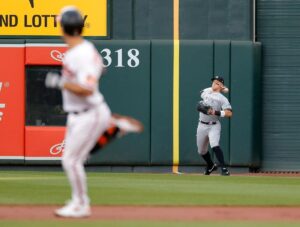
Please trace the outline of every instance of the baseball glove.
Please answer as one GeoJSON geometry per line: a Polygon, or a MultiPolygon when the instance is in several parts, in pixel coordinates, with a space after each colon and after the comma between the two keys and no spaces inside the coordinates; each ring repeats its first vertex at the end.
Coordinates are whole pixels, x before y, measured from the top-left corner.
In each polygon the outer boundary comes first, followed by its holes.
{"type": "Polygon", "coordinates": [[[200,112],[205,113],[203,114],[209,115],[209,111],[213,108],[212,107],[206,104],[202,101],[201,101],[199,102],[198,102],[197,106],[197,110],[200,112]]]}

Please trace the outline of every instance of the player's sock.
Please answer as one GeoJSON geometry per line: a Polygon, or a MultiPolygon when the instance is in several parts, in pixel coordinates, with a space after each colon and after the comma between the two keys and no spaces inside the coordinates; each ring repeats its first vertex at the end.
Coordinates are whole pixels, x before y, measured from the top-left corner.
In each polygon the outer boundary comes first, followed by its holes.
{"type": "Polygon", "coordinates": [[[216,156],[216,157],[218,160],[221,167],[225,167],[225,164],[223,152],[220,147],[221,146],[218,146],[211,149],[214,151],[214,152],[216,156]]]}
{"type": "Polygon", "coordinates": [[[211,159],[210,153],[208,151],[206,154],[202,155],[203,158],[206,162],[209,167],[213,166],[214,164],[211,159]]]}
{"type": "Polygon", "coordinates": [[[97,152],[99,150],[106,146],[109,143],[117,137],[117,135],[120,131],[120,129],[119,128],[114,126],[106,130],[99,139],[97,143],[91,151],[90,153],[92,154],[97,152]]]}

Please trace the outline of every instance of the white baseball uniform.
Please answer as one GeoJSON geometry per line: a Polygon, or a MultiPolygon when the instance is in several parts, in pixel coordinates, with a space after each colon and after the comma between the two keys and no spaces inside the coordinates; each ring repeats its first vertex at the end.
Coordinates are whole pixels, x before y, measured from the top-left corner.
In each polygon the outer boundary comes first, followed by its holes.
{"type": "MultiPolygon", "coordinates": [[[[197,141],[198,153],[203,155],[207,153],[208,149],[208,143],[212,148],[218,146],[219,146],[220,137],[221,131],[221,124],[219,120],[220,116],[211,115],[207,115],[200,112],[199,117],[199,122],[197,130],[197,141]]],[[[215,110],[219,111],[228,109],[232,109],[232,108],[228,100],[225,96],[218,92],[213,92],[212,88],[206,88],[201,92],[201,97],[205,103],[210,106],[215,110]]]]}
{"type": "Polygon", "coordinates": [[[63,105],[64,111],[68,112],[67,123],[67,129],[65,137],[65,148],[62,160],[63,167],[71,184],[72,192],[72,202],[76,202],[82,205],[89,204],[89,199],[87,193],[86,176],[84,168],[84,163],[88,156],[90,151],[96,143],[98,139],[108,127],[111,116],[111,112],[102,95],[99,90],[99,81],[103,68],[103,64],[102,59],[93,44],[86,40],[67,51],[63,60],[62,79],[67,82],[71,82],[93,91],[92,95],[85,97],[77,95],[65,89],[62,90],[63,98],[63,105]]]}

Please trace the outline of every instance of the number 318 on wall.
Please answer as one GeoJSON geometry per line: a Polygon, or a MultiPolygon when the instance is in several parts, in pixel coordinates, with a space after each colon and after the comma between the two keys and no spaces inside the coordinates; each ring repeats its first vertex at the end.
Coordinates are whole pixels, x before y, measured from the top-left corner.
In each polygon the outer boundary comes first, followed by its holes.
{"type": "MultiPolygon", "coordinates": [[[[119,49],[113,52],[116,53],[117,57],[117,63],[115,67],[125,67],[124,64],[127,64],[129,67],[134,68],[139,66],[140,62],[139,57],[138,59],[139,54],[139,50],[137,49],[129,49],[127,52],[126,58],[124,61],[123,56],[123,49],[119,49]]],[[[105,67],[109,67],[112,63],[112,52],[111,50],[106,48],[107,49],[103,49],[100,53],[104,60],[104,65],[105,67]]]]}

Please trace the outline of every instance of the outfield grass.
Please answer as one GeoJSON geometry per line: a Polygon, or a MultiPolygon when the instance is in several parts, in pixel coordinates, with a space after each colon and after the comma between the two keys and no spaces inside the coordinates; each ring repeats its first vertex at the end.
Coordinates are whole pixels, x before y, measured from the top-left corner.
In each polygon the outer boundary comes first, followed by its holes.
{"type": "Polygon", "coordinates": [[[147,221],[149,222],[141,221],[89,221],[79,220],[71,221],[66,221],[31,221],[0,221],[0,226],[3,227],[42,227],[40,226],[47,227],[53,226],[58,227],[77,227],[81,226],[88,227],[96,227],[100,226],[111,227],[142,227],[140,226],[147,227],[151,227],[155,226],[164,227],[196,227],[200,226],[211,227],[254,227],[252,226],[259,227],[287,227],[285,226],[294,227],[299,226],[299,222],[258,222],[246,221],[242,222],[240,221],[236,222],[230,221],[232,222],[226,221],[220,222],[216,221],[214,222],[210,221],[210,222],[205,221],[197,222],[173,222],[167,221],[169,222],[147,221]]]}
{"type": "MultiPolygon", "coordinates": [[[[181,175],[165,174],[148,174],[126,173],[122,174],[112,173],[88,173],[89,193],[93,204],[96,205],[239,205],[243,206],[250,205],[264,205],[273,206],[277,205],[286,206],[300,206],[300,179],[296,177],[237,176],[224,177],[220,176],[213,176],[191,175],[185,174],[181,175]]],[[[65,175],[61,172],[0,171],[0,204],[61,204],[70,197],[70,189],[65,175]]]]}

